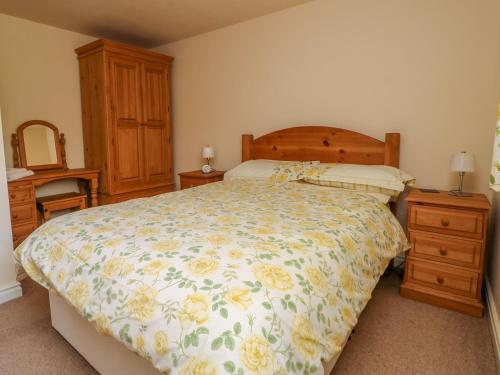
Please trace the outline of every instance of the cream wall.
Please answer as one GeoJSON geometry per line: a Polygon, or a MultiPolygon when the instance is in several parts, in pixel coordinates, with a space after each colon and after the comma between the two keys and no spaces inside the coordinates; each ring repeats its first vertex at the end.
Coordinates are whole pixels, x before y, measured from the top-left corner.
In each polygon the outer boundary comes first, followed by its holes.
{"type": "Polygon", "coordinates": [[[497,89],[500,80],[499,61],[500,36],[497,31],[500,2],[493,0],[423,0],[419,1],[409,0],[317,0],[309,3],[157,48],[157,50],[174,56],[173,87],[174,159],[176,172],[197,168],[203,163],[200,154],[203,144],[214,145],[216,153],[215,166],[220,169],[232,168],[240,161],[240,138],[242,133],[252,133],[258,136],[280,128],[302,124],[328,124],[355,130],[382,139],[386,131],[401,132],[401,167],[416,177],[420,187],[450,188],[458,183],[458,177],[449,171],[449,158],[454,151],[467,150],[476,154],[477,172],[466,177],[466,189],[486,193],[494,129],[497,89]]]}
{"type": "MultiPolygon", "coordinates": [[[[78,63],[74,49],[96,38],[1,14],[0,15],[0,103],[3,109],[3,135],[7,167],[12,166],[12,149],[10,145],[10,136],[22,122],[34,119],[42,119],[55,124],[66,137],[67,162],[70,168],[84,167],[80,95],[78,63]]],[[[40,189],[40,195],[76,188],[75,184],[54,183],[40,189]]]]}

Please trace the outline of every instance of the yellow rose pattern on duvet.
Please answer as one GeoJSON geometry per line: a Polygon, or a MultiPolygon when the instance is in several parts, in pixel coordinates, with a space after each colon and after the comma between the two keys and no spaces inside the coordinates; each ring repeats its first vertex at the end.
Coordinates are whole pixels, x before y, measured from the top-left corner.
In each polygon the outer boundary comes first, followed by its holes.
{"type": "Polygon", "coordinates": [[[46,287],[55,290],[102,334],[110,335],[151,362],[158,370],[174,374],[323,374],[322,360],[326,362],[338,353],[390,259],[409,247],[399,224],[387,207],[368,195],[337,191],[300,182],[273,184],[267,182],[232,180],[159,196],[89,209],[55,218],[36,230],[16,251],[16,256],[30,276],[46,287]]]}

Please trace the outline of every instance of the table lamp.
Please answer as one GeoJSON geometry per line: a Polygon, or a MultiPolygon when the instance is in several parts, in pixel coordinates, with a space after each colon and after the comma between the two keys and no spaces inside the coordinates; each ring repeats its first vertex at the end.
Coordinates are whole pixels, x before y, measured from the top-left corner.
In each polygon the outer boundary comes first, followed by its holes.
{"type": "Polygon", "coordinates": [[[470,193],[463,192],[463,180],[466,172],[474,172],[474,168],[475,164],[473,155],[464,151],[453,154],[451,162],[451,170],[459,173],[460,180],[459,189],[450,191],[449,194],[454,196],[461,197],[469,197],[473,195],[470,193]]]}
{"type": "Polygon", "coordinates": [[[202,158],[203,158],[207,160],[207,164],[202,166],[202,172],[205,173],[209,173],[215,170],[210,166],[210,159],[215,157],[214,156],[214,151],[213,147],[209,146],[204,146],[202,150],[202,158]]]}

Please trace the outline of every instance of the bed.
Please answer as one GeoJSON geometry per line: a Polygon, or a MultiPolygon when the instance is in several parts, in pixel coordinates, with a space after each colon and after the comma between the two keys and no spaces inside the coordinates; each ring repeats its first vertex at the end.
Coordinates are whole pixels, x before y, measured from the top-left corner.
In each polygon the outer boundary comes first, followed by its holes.
{"type": "MultiPolygon", "coordinates": [[[[380,277],[391,259],[408,248],[408,243],[398,222],[386,206],[368,195],[344,192],[299,182],[272,185],[258,181],[224,181],[183,191],[89,209],[54,219],[38,229],[16,250],[16,257],[33,279],[49,289],[53,326],[102,374],[157,374],[164,371],[173,374],[281,374],[292,373],[329,374],[380,277]]],[[[399,166],[399,133],[388,133],[384,142],[349,130],[320,126],[303,126],[279,130],[256,139],[244,134],[242,141],[242,160],[267,159],[399,166]]]]}

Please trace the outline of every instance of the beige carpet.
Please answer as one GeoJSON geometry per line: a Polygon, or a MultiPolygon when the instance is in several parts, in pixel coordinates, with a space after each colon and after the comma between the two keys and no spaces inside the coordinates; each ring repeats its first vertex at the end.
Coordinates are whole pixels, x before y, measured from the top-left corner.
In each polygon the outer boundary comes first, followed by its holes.
{"type": "MultiPolygon", "coordinates": [[[[395,374],[443,375],[466,374],[476,374],[487,375],[496,373],[493,349],[486,318],[479,319],[402,298],[398,295],[399,278],[392,274],[380,282],[372,299],[363,313],[351,340],[346,347],[334,370],[334,375],[395,374]]],[[[50,322],[47,291],[30,281],[24,281],[24,297],[0,306],[0,375],[18,375],[97,374],[87,363],[51,326],[50,322]]]]}

